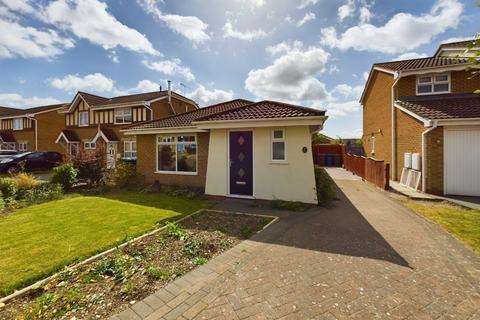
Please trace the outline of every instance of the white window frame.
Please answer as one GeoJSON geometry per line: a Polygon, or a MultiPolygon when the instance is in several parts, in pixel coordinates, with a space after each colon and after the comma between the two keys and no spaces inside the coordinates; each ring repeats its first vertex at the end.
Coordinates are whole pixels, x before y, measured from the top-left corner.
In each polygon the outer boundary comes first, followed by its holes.
{"type": "Polygon", "coordinates": [[[78,126],[81,127],[85,127],[89,125],[89,111],[80,111],[78,114],[78,126]],[[85,115],[86,113],[86,118],[84,119],[83,120],[86,120],[86,123],[82,123],[82,119],[82,115],[85,115]]]}
{"type": "Polygon", "coordinates": [[[114,109],[114,124],[127,124],[132,123],[133,115],[132,109],[131,107],[127,107],[125,108],[118,108],[114,109]],[[131,120],[127,121],[124,119],[126,118],[129,117],[130,119],[131,120]],[[121,121],[118,120],[122,119],[121,120],[121,121]]]}
{"type": "Polygon", "coordinates": [[[13,125],[12,123],[13,130],[23,130],[24,128],[23,118],[14,118],[13,121],[13,125]],[[20,124],[18,127],[17,124],[20,124]]]}
{"type": "MultiPolygon", "coordinates": [[[[123,158],[126,160],[136,160],[137,158],[137,151],[136,140],[127,140],[125,141],[124,142],[124,147],[123,158]],[[128,148],[131,150],[127,151],[127,145],[131,146],[128,148]]],[[[157,162],[157,166],[158,168],[158,164],[157,162]]]]}
{"type": "Polygon", "coordinates": [[[375,151],[376,137],[372,135],[370,139],[370,150],[371,148],[370,153],[371,155],[375,155],[375,151]]]}
{"type": "Polygon", "coordinates": [[[198,175],[198,151],[199,153],[198,144],[198,138],[196,134],[190,134],[164,134],[156,136],[156,158],[155,173],[166,174],[189,175],[198,175]],[[177,145],[180,144],[196,144],[196,167],[194,172],[178,171],[178,156],[177,145]],[[159,170],[159,162],[158,160],[159,148],[164,145],[173,145],[175,150],[175,171],[171,171],[159,170]],[[178,137],[182,136],[192,136],[196,139],[193,141],[178,142],[178,137]],[[160,140],[164,137],[171,137],[173,141],[164,142],[160,140]]]}
{"type": "Polygon", "coordinates": [[[96,149],[96,142],[90,142],[86,141],[88,142],[84,142],[84,149],[88,150],[92,150],[96,149]]]}
{"type": "Polygon", "coordinates": [[[21,151],[27,151],[28,149],[28,143],[24,142],[20,142],[22,143],[18,143],[18,150],[21,151]]]}
{"type": "Polygon", "coordinates": [[[283,128],[276,128],[271,131],[271,162],[276,163],[286,163],[287,161],[287,153],[286,134],[286,130],[283,128]],[[284,159],[275,159],[273,158],[274,148],[273,146],[275,142],[283,142],[284,146],[284,159]],[[275,138],[275,132],[277,131],[281,131],[282,133],[282,138],[275,138]]]}
{"type": "Polygon", "coordinates": [[[0,144],[0,150],[5,151],[16,151],[16,143],[14,142],[4,142],[0,144]]]}
{"type": "Polygon", "coordinates": [[[450,73],[437,73],[435,74],[431,74],[417,75],[416,84],[416,94],[419,95],[427,95],[440,94],[451,93],[451,78],[450,73]],[[447,84],[448,86],[448,90],[446,91],[434,91],[434,86],[440,84],[447,84]],[[418,88],[420,86],[428,86],[426,85],[430,85],[432,91],[431,92],[427,92],[419,93],[418,88]],[[446,76],[448,80],[444,81],[437,81],[436,78],[440,76],[446,76]],[[422,78],[426,78],[427,77],[431,78],[429,82],[420,82],[421,77],[422,78]]]}
{"type": "Polygon", "coordinates": [[[67,150],[69,155],[72,155],[72,147],[75,145],[77,149],[75,150],[77,150],[77,154],[75,156],[80,152],[80,143],[76,142],[70,142],[66,144],[68,145],[67,146],[68,150],[67,150]]]}

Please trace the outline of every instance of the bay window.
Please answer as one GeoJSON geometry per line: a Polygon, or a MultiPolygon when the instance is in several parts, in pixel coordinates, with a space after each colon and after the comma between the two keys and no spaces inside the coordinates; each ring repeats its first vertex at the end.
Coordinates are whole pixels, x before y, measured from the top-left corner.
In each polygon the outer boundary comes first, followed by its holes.
{"type": "Polygon", "coordinates": [[[285,130],[281,129],[276,129],[272,131],[272,161],[286,161],[285,135],[285,130]]]}
{"type": "Polygon", "coordinates": [[[114,123],[116,124],[120,124],[131,123],[132,121],[132,109],[130,108],[117,108],[119,109],[115,109],[114,123]]]}
{"type": "Polygon", "coordinates": [[[197,171],[197,144],[195,135],[163,135],[157,137],[157,171],[163,173],[172,173],[195,174],[197,171]]]}
{"type": "Polygon", "coordinates": [[[420,95],[436,94],[441,93],[450,93],[450,75],[447,73],[441,74],[421,75],[417,76],[417,94],[420,95]]]}
{"type": "Polygon", "coordinates": [[[136,141],[132,140],[130,141],[124,141],[124,159],[129,160],[135,160],[137,157],[136,141]]]}

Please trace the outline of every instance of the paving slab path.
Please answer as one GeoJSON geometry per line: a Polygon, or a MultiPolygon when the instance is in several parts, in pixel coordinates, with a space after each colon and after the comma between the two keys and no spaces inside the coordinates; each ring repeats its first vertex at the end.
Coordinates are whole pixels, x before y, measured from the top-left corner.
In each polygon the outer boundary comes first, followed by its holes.
{"type": "Polygon", "coordinates": [[[331,173],[337,186],[338,199],[330,209],[316,208],[303,213],[271,210],[253,206],[248,201],[230,200],[218,204],[218,209],[275,215],[281,218],[267,229],[165,287],[111,319],[410,319],[480,319],[480,258],[469,249],[438,226],[417,215],[383,192],[345,173],[331,173]]]}

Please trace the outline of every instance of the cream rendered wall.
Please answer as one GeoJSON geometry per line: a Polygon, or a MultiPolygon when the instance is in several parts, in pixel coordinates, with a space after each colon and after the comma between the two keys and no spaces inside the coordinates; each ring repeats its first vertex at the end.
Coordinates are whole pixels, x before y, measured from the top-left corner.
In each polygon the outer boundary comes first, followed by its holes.
{"type": "MultiPolygon", "coordinates": [[[[297,126],[293,127],[281,127],[277,129],[285,129],[287,159],[286,163],[272,163],[271,158],[271,138],[273,128],[253,128],[254,194],[254,198],[271,200],[278,199],[290,201],[299,201],[307,203],[317,203],[314,174],[314,169],[311,151],[311,138],[308,126],[297,126]],[[307,153],[302,152],[302,147],[307,147],[307,153]]],[[[212,129],[210,135],[210,141],[207,172],[206,194],[228,196],[228,130],[222,129],[212,129]]]]}

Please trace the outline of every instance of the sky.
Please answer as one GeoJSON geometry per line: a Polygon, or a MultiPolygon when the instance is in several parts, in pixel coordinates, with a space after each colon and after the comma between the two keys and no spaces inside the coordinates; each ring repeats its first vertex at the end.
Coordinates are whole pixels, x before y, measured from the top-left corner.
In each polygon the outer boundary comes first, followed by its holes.
{"type": "Polygon", "coordinates": [[[166,89],[166,80],[172,80],[172,89],[193,99],[204,106],[236,98],[259,100],[270,99],[325,110],[328,116],[323,132],[333,137],[361,137],[362,111],[358,101],[373,63],[433,55],[439,43],[470,38],[480,30],[480,8],[475,6],[475,1],[445,0],[338,0],[181,0],[56,0],[52,1],[0,0],[0,105],[23,108],[70,101],[78,90],[107,97],[166,89]]]}

